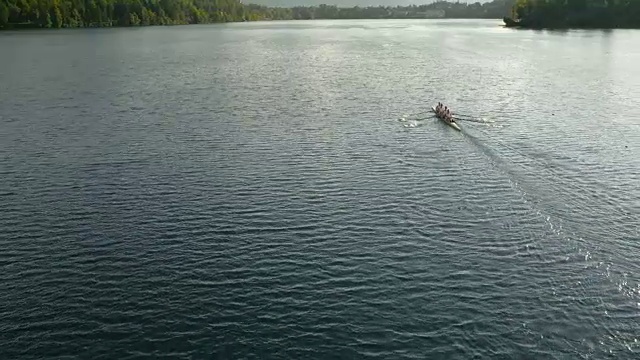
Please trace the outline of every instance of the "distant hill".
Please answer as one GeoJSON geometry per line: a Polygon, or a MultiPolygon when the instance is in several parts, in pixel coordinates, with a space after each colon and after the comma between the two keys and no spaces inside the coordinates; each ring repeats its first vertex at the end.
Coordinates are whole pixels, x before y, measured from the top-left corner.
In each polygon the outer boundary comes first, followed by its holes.
{"type": "Polygon", "coordinates": [[[247,1],[261,2],[262,4],[251,3],[246,5],[248,9],[263,14],[263,18],[276,20],[285,19],[301,20],[314,19],[409,19],[450,18],[501,19],[511,15],[516,0],[497,0],[471,3],[457,0],[430,2],[426,4],[415,4],[416,0],[355,0],[342,0],[339,5],[326,4],[332,0],[242,0],[247,1]],[[406,1],[415,3],[410,5],[399,5],[406,1]],[[298,4],[303,1],[305,5],[298,4]]]}
{"type": "MultiPolygon", "coordinates": [[[[243,3],[248,4],[255,4],[273,7],[284,7],[288,8],[298,6],[318,6],[322,4],[333,5],[340,7],[352,7],[357,6],[361,7],[374,6],[405,6],[430,4],[437,1],[431,0],[242,0],[243,3]]],[[[483,4],[491,0],[453,0],[453,2],[469,3],[469,4],[478,2],[483,4]]]]}

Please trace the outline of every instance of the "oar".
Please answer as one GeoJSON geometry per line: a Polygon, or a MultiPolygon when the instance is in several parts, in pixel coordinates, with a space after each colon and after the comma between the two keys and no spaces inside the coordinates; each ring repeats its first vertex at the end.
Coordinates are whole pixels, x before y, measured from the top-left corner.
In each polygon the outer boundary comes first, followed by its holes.
{"type": "Polygon", "coordinates": [[[473,122],[480,123],[486,123],[487,121],[483,120],[485,119],[475,117],[471,115],[461,114],[454,113],[453,116],[456,120],[473,122]]]}
{"type": "Polygon", "coordinates": [[[454,113],[452,115],[457,118],[462,119],[477,119],[474,116],[470,115],[454,113]]]}
{"type": "Polygon", "coordinates": [[[485,121],[479,119],[467,118],[461,118],[454,115],[454,119],[456,120],[463,121],[473,122],[480,123],[485,123],[485,121]]]}
{"type": "Polygon", "coordinates": [[[453,113],[454,116],[459,116],[470,117],[474,117],[471,115],[464,114],[458,113],[453,113]]]}

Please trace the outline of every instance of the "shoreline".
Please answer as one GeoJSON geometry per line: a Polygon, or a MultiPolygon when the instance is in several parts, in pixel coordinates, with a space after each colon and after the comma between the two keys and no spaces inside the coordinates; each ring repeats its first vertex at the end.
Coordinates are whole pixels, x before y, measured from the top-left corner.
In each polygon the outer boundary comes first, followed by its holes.
{"type": "MultiPolygon", "coordinates": [[[[339,21],[350,20],[497,20],[502,20],[499,18],[477,17],[445,17],[423,18],[396,17],[384,18],[357,18],[325,18],[303,19],[267,19],[213,22],[193,23],[161,24],[137,25],[120,25],[116,24],[100,26],[98,25],[75,27],[42,27],[35,23],[27,24],[9,24],[9,26],[0,28],[0,33],[9,31],[58,30],[84,29],[135,28],[166,27],[200,25],[205,25],[249,23],[255,23],[281,21],[290,21],[299,22],[319,20],[335,20],[339,21]]],[[[509,17],[502,17],[503,24],[502,27],[523,30],[628,30],[640,30],[640,26],[636,27],[618,26],[573,26],[561,24],[533,25],[524,23],[520,20],[515,20],[509,17]]]]}
{"type": "Polygon", "coordinates": [[[75,3],[65,5],[47,0],[37,8],[30,7],[28,3],[19,2],[9,7],[0,0],[0,30],[12,30],[50,28],[89,28],[181,25],[287,20],[312,20],[399,19],[499,19],[509,14],[512,0],[494,0],[480,5],[461,3],[457,0],[445,0],[423,5],[346,7],[327,4],[285,7],[260,5],[240,0],[187,0],[163,2],[143,2],[136,6],[130,6],[130,0],[105,0],[94,2],[90,11],[75,3]]]}
{"type": "Polygon", "coordinates": [[[557,24],[537,25],[522,23],[522,20],[515,20],[508,17],[503,18],[504,27],[509,28],[527,30],[617,30],[615,29],[624,30],[636,30],[640,29],[640,26],[635,27],[619,26],[599,26],[595,25],[591,26],[573,26],[565,24],[557,24]]]}
{"type": "Polygon", "coordinates": [[[117,25],[117,24],[101,26],[62,27],[58,28],[54,27],[43,27],[36,24],[16,24],[0,28],[0,34],[4,31],[16,31],[39,30],[47,31],[52,30],[92,29],[127,28],[171,27],[180,26],[228,24],[269,22],[282,21],[288,21],[301,22],[319,20],[334,20],[338,21],[361,20],[414,20],[412,21],[421,20],[492,20],[499,21],[500,18],[463,17],[424,18],[404,18],[400,17],[386,18],[366,18],[325,18],[303,19],[263,19],[255,20],[233,21],[215,22],[193,23],[163,24],[135,25],[117,25]]]}

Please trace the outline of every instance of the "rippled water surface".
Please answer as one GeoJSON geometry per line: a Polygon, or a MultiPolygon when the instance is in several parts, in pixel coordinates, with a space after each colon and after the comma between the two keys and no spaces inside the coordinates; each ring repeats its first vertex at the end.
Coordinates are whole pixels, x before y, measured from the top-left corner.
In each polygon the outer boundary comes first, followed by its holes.
{"type": "Polygon", "coordinates": [[[640,354],[640,58],[639,31],[520,32],[502,28],[499,21],[312,21],[153,28],[0,33],[0,269],[0,359],[266,358],[303,359],[639,358],[640,354]],[[439,100],[480,123],[461,121],[462,133],[422,113],[439,100]]]}

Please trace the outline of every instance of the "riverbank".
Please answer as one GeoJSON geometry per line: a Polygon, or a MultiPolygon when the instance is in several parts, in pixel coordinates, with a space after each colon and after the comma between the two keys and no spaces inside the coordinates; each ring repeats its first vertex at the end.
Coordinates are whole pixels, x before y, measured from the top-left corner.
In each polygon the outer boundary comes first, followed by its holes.
{"type": "Polygon", "coordinates": [[[602,1],[590,0],[574,3],[568,3],[558,0],[550,0],[543,3],[533,0],[520,0],[514,8],[513,17],[504,17],[503,20],[506,27],[533,29],[542,29],[546,28],[553,29],[614,29],[618,28],[633,29],[640,29],[640,1],[632,2],[608,2],[604,6],[602,1]]]}
{"type": "Polygon", "coordinates": [[[508,17],[504,17],[503,20],[505,27],[511,28],[530,29],[534,30],[545,29],[601,29],[605,30],[622,29],[640,29],[640,24],[636,25],[600,24],[573,24],[558,22],[553,23],[535,22],[536,23],[519,20],[515,20],[508,17]]]}

